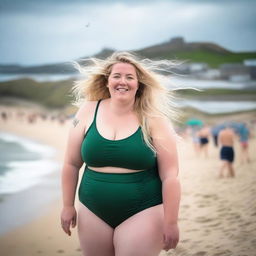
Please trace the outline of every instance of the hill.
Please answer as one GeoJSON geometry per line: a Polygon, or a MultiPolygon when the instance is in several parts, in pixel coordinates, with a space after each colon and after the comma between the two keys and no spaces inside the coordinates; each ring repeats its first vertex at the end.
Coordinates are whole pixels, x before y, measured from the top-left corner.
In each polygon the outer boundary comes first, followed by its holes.
{"type": "Polygon", "coordinates": [[[30,79],[18,79],[20,80],[15,80],[3,82],[0,82],[0,99],[9,98],[9,97],[22,99],[38,103],[42,105],[46,106],[50,108],[61,108],[65,106],[70,103],[73,99],[71,95],[71,89],[73,85],[73,81],[69,80],[56,82],[40,82],[40,83],[30,79]]]}
{"type": "Polygon", "coordinates": [[[216,44],[208,42],[199,42],[189,43],[185,42],[183,38],[179,37],[170,40],[170,41],[158,45],[152,46],[136,51],[139,55],[154,59],[156,58],[165,59],[169,59],[186,60],[189,62],[200,62],[207,63],[211,68],[216,68],[225,63],[243,63],[244,60],[249,59],[256,59],[256,52],[244,52],[236,53],[228,50],[216,44]]]}
{"type": "MultiPolygon", "coordinates": [[[[236,53],[228,50],[216,44],[209,42],[193,42],[191,43],[185,42],[184,38],[178,37],[170,40],[157,45],[151,46],[141,49],[131,51],[143,57],[155,59],[168,59],[185,60],[189,62],[200,62],[207,63],[211,68],[216,68],[225,63],[241,63],[247,59],[256,59],[256,52],[240,52],[236,53]]],[[[70,60],[70,63],[67,62],[63,63],[58,63],[46,65],[34,66],[25,67],[17,65],[0,65],[0,73],[5,74],[45,74],[43,73],[51,74],[60,74],[75,73],[77,72],[74,68],[70,60]]],[[[105,58],[112,54],[116,50],[112,49],[105,48],[97,54],[93,56],[89,56],[83,57],[77,60],[78,62],[82,62],[82,59],[85,59],[89,57],[105,58]]]]}

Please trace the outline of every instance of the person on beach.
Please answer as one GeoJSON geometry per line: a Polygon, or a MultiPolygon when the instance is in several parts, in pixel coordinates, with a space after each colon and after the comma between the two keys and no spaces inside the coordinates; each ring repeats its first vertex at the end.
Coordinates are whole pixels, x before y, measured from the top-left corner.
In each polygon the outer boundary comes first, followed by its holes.
{"type": "Polygon", "coordinates": [[[189,130],[190,130],[190,134],[191,136],[194,149],[195,155],[198,156],[200,148],[200,139],[198,135],[200,128],[197,126],[193,126],[195,127],[190,127],[189,130]]]}
{"type": "Polygon", "coordinates": [[[207,157],[208,157],[208,146],[210,134],[210,130],[208,126],[203,126],[198,132],[199,142],[200,146],[199,147],[199,152],[203,152],[204,156],[207,157]]]}
{"type": "Polygon", "coordinates": [[[211,133],[214,145],[217,149],[218,146],[218,135],[220,131],[220,129],[216,126],[211,128],[211,133]]]}
{"type": "Polygon", "coordinates": [[[219,174],[219,178],[223,178],[224,176],[224,172],[227,168],[228,173],[228,177],[235,177],[235,172],[233,167],[234,155],[235,157],[234,151],[233,144],[234,146],[234,141],[236,136],[233,130],[227,126],[226,125],[225,129],[221,130],[218,136],[218,144],[221,145],[220,152],[221,165],[219,174]]]}
{"type": "Polygon", "coordinates": [[[244,124],[243,122],[243,126],[239,129],[239,134],[241,150],[241,163],[247,162],[248,163],[250,162],[249,149],[249,144],[250,132],[248,127],[245,122],[244,124]]]}
{"type": "Polygon", "coordinates": [[[71,236],[71,227],[78,225],[78,234],[83,255],[103,256],[148,255],[158,255],[162,249],[168,250],[176,247],[179,240],[178,218],[180,195],[180,183],[178,177],[178,162],[176,146],[176,134],[169,120],[174,110],[171,106],[169,91],[161,85],[161,76],[154,71],[158,67],[162,68],[166,64],[170,65],[169,61],[160,61],[140,60],[132,54],[127,52],[116,52],[105,60],[92,59],[93,65],[81,68],[87,79],[77,82],[74,91],[77,96],[77,101],[83,102],[78,111],[73,122],[73,126],[70,130],[62,173],[63,207],[61,214],[61,224],[64,231],[71,236]],[[85,162],[85,168],[78,191],[79,199],[77,212],[74,206],[79,170],[85,162]]]}

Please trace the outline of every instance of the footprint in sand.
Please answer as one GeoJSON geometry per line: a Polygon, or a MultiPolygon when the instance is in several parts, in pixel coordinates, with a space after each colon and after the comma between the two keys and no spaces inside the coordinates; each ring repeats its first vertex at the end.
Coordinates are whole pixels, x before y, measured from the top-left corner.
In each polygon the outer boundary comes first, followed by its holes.
{"type": "Polygon", "coordinates": [[[227,256],[230,256],[234,254],[229,250],[222,250],[224,251],[220,251],[212,255],[215,256],[225,256],[223,255],[227,256]]]}
{"type": "Polygon", "coordinates": [[[203,201],[197,202],[198,204],[197,208],[198,207],[199,208],[203,208],[207,207],[211,205],[210,203],[203,201]]]}
{"type": "Polygon", "coordinates": [[[219,208],[215,211],[218,212],[222,212],[226,210],[221,206],[218,206],[219,208]]]}
{"type": "Polygon", "coordinates": [[[227,217],[226,213],[221,213],[223,214],[218,214],[217,218],[220,219],[221,219],[224,220],[222,219],[226,220],[227,218],[227,217]]]}
{"type": "Polygon", "coordinates": [[[200,251],[195,253],[194,252],[193,256],[202,256],[207,255],[207,252],[204,251],[200,251]]]}
{"type": "Polygon", "coordinates": [[[186,239],[179,241],[182,243],[186,243],[190,241],[190,239],[186,239]]]}
{"type": "Polygon", "coordinates": [[[200,216],[202,217],[197,217],[195,220],[196,222],[201,223],[205,223],[213,221],[214,219],[203,217],[205,216],[200,216]]]}
{"type": "Polygon", "coordinates": [[[217,200],[220,198],[215,194],[206,194],[202,196],[204,197],[202,198],[211,199],[217,200]]]}
{"type": "Polygon", "coordinates": [[[197,229],[191,229],[187,230],[187,232],[195,232],[199,230],[197,229]]]}
{"type": "Polygon", "coordinates": [[[233,219],[240,219],[241,217],[241,215],[236,213],[231,213],[229,214],[230,218],[228,218],[228,220],[233,219]]]}
{"type": "Polygon", "coordinates": [[[204,235],[209,235],[211,232],[212,231],[206,230],[204,231],[204,235]]]}
{"type": "Polygon", "coordinates": [[[220,223],[222,222],[218,222],[213,224],[208,225],[208,227],[217,227],[222,224],[220,223]]]}

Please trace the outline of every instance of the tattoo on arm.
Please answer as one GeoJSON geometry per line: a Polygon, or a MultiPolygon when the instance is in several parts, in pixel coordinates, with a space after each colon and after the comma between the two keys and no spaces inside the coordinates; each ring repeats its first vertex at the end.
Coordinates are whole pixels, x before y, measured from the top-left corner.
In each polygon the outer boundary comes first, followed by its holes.
{"type": "Polygon", "coordinates": [[[76,118],[74,118],[72,124],[73,122],[73,126],[76,127],[79,122],[80,121],[76,118]]]}

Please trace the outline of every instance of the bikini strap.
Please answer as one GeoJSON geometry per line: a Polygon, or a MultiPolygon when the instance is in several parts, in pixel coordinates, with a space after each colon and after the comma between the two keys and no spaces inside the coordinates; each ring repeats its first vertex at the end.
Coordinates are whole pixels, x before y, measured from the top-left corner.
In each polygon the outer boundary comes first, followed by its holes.
{"type": "Polygon", "coordinates": [[[100,99],[97,103],[95,111],[94,116],[93,122],[96,122],[97,113],[98,111],[99,105],[101,101],[100,99]]]}

